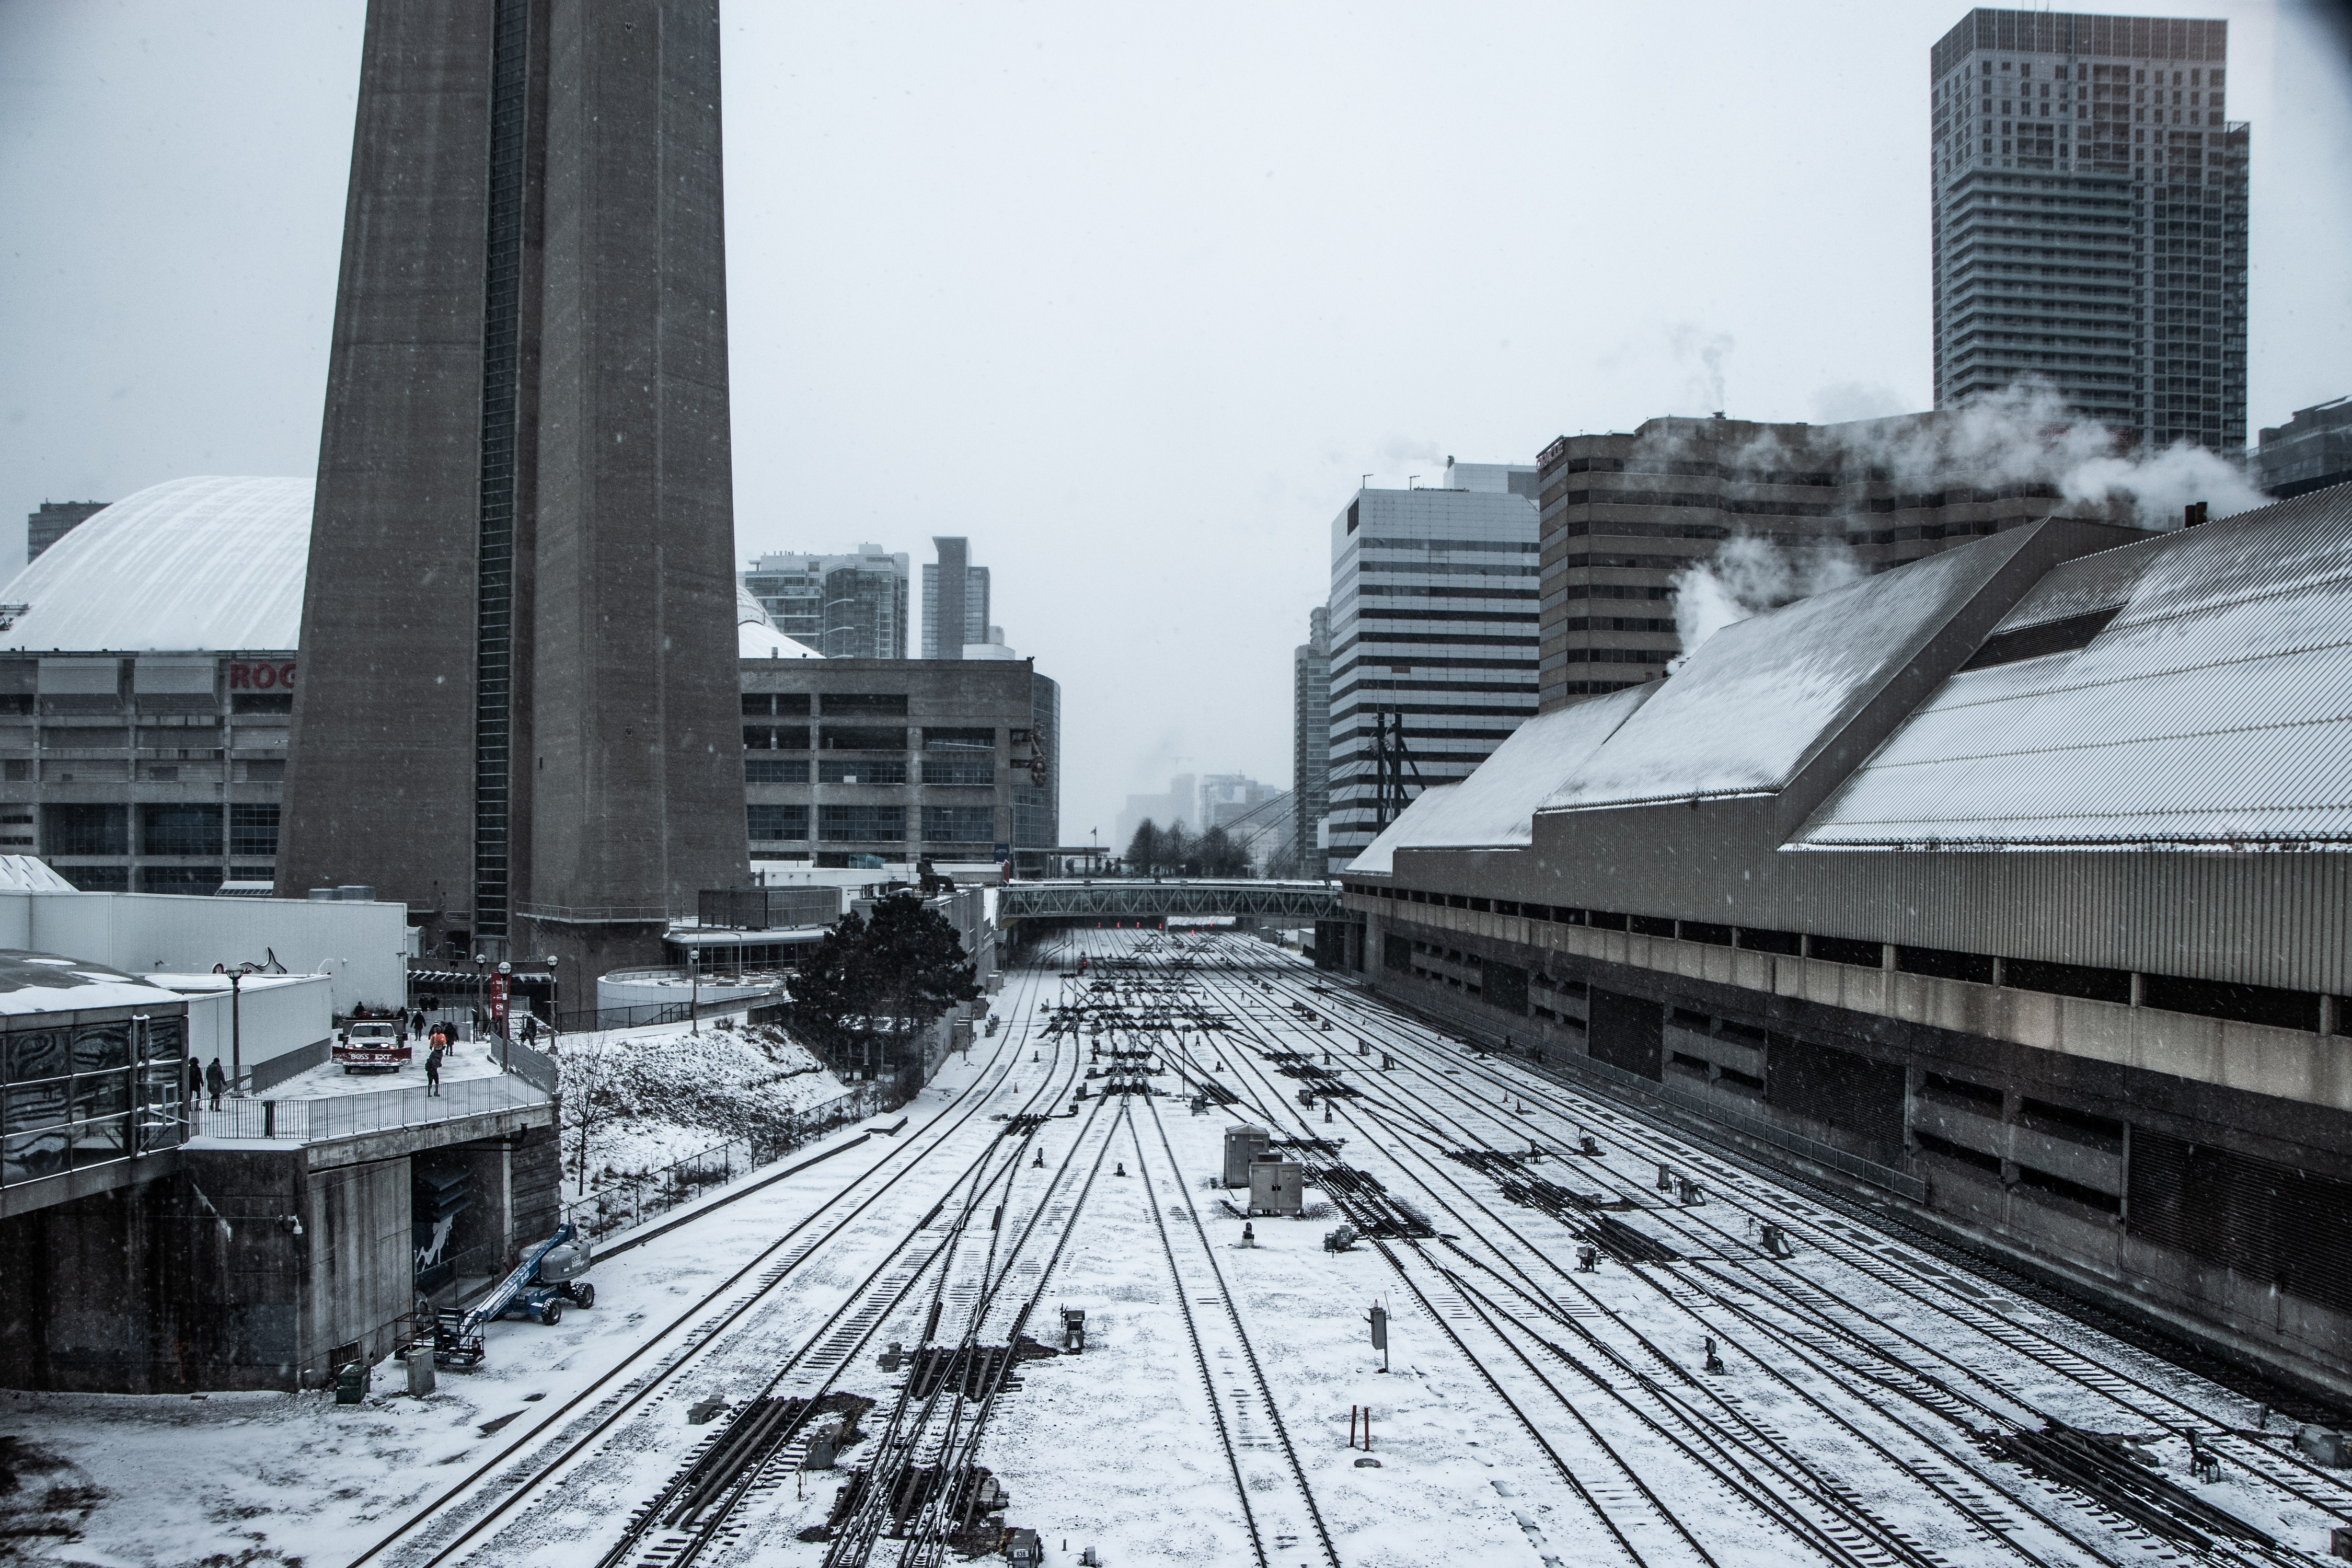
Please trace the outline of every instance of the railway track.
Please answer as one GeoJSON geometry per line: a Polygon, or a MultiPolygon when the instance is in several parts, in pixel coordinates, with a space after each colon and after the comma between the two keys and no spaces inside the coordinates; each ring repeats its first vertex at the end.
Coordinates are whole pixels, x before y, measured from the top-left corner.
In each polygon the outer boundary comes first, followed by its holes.
{"type": "MultiPolygon", "coordinates": [[[[1053,1101],[1078,1072],[1075,1058],[1042,1064],[1025,1096],[1010,1087],[1027,1033],[1020,1025],[1032,999],[1025,994],[1016,997],[1012,1022],[953,1109],[881,1158],[784,1231],[755,1258],[707,1292],[606,1373],[487,1458],[352,1560],[416,1567],[459,1562],[482,1552],[519,1521],[571,1510],[566,1486],[625,1427],[656,1409],[687,1376],[710,1362],[716,1352],[776,1333],[770,1319],[792,1314],[779,1289],[814,1263],[828,1260],[860,1222],[927,1175],[941,1152],[971,1138],[982,1110],[1006,1101],[1015,1115],[1053,1101]]],[[[888,1246],[882,1263],[808,1344],[860,1310],[864,1296],[916,1239],[908,1236],[888,1246]]],[[[992,1132],[979,1156],[949,1174],[941,1189],[950,1192],[972,1180],[998,1142],[992,1132]]],[[[733,1418],[698,1445],[697,1459],[725,1441],[749,1405],[738,1403],[733,1418]]],[[[640,1531],[634,1517],[619,1551],[640,1531]]]]}
{"type": "MultiPolygon", "coordinates": [[[[1856,1286],[1877,1286],[1891,1293],[1894,1303],[1912,1305],[1969,1331],[1957,1343],[1913,1342],[1923,1352],[1948,1361],[1959,1375],[1983,1383],[2000,1397],[2031,1405],[2031,1397],[1999,1369],[1963,1356],[1958,1346],[1974,1343],[2027,1360],[2072,1388],[2104,1402],[2116,1416],[2144,1421],[2207,1453],[2260,1483],[2345,1522],[2352,1520],[2352,1482],[2289,1454],[2272,1449],[2214,1408],[2231,1398],[2219,1389],[2205,1405],[2195,1404],[2152,1380],[2180,1372],[2132,1347],[2102,1343],[2097,1360],[2076,1345],[1990,1309],[1940,1260],[1915,1258],[1916,1246],[1874,1248],[1835,1216],[1756,1173],[1652,1131],[1638,1121],[1561,1090],[1541,1076],[1513,1077],[1472,1047],[1466,1051],[1433,1029],[1404,1026],[1358,1004],[1357,1019],[1393,1050],[1422,1047],[1444,1052],[1460,1070],[1530,1103],[1538,1112],[1600,1131],[1601,1138],[1641,1160],[1705,1175],[1709,1191],[1730,1196],[1751,1232],[1769,1220],[1811,1249],[1853,1271],[1856,1286]]],[[[1790,1279],[1781,1289],[1803,1295],[1786,1259],[1760,1259],[1747,1235],[1732,1235],[1700,1208],[1661,1210],[1664,1224],[1710,1230],[1712,1242],[1750,1271],[1766,1266],[1790,1279]]],[[[1845,1330],[1877,1325],[1843,1289],[1816,1289],[1812,1302],[1845,1318],[1845,1330]]],[[[2064,1300],[2018,1290],[2053,1310],[2063,1311],[2064,1300]]],[[[1496,1120],[1495,1126],[1523,1135],[1526,1122],[1496,1120]]]]}
{"type": "MultiPolygon", "coordinates": [[[[1713,1291],[1664,1289],[1665,1299],[1730,1347],[1734,1338],[1719,1314],[1731,1312],[1752,1331],[1772,1342],[1754,1361],[1765,1367],[1794,1356],[1827,1376],[1847,1395],[1929,1443],[1942,1436],[1947,1468],[1957,1467],[1979,1480],[2009,1479],[2015,1472],[1990,1476],[1972,1449],[1952,1450],[1951,1408],[1960,1407],[1989,1425],[2035,1410],[2030,1400],[1978,1368],[1956,1366],[1924,1375],[1883,1332],[1868,1332],[1869,1316],[1829,1292],[1815,1290],[1811,1300],[1801,1300],[1803,1288],[1755,1280],[1756,1272],[1790,1273],[1782,1260],[1761,1258],[1754,1244],[1709,1219],[1712,1204],[1702,1209],[1663,1209],[1655,1214],[1669,1229],[1680,1229],[1686,1248],[1701,1253],[1713,1250],[1737,1262],[1708,1265],[1702,1272],[1713,1291]],[[1948,1385],[1973,1381],[1986,1397],[1954,1400],[1948,1385]],[[1921,1430],[1921,1411],[1942,1416],[1948,1425],[1943,1434],[1921,1430]],[[1812,1321],[1798,1324],[1775,1321],[1768,1312],[1807,1316],[1812,1321]],[[1742,1297],[1770,1300],[1769,1310],[1748,1307],[1742,1297]],[[1822,1322],[1824,1301],[1844,1321],[1822,1322]],[[1881,1363],[1875,1371],[1862,1363],[1871,1358],[1881,1363]]],[[[1444,1069],[1420,1072],[1425,1096],[1414,1102],[1393,1087],[1393,1074],[1368,1075],[1391,1089],[1391,1109],[1431,1145],[1479,1142],[1489,1152],[1505,1157],[1525,1146],[1530,1119],[1464,1092],[1444,1069]],[[1431,1121],[1431,1110],[1440,1098],[1456,1100],[1448,1127],[1431,1121]],[[1477,1138],[1453,1112],[1486,1123],[1490,1135],[1477,1138]]],[[[2111,1396],[2126,1387],[2170,1400],[2172,1408],[2162,1413],[2126,1402],[2137,1416],[2176,1413],[2189,1408],[2140,1379],[2116,1377],[2078,1354],[1972,1304],[1934,1300],[1906,1278],[1905,1284],[1920,1305],[1962,1319],[2063,1372],[2074,1373],[2082,1386],[2111,1396]]],[[[1570,1101],[1536,1107],[1536,1112],[1605,1127],[1649,1164],[1654,1156],[1707,1173],[1710,1189],[1722,1186],[1747,1197],[1746,1178],[1680,1145],[1623,1137],[1622,1120],[1592,1104],[1570,1101]]],[[[2151,1552],[2174,1543],[2131,1516],[2109,1510],[2088,1529],[2078,1526],[2065,1531],[2074,1543],[2101,1561],[2112,1561],[2110,1541],[2143,1538],[2151,1552]]],[[[1416,1058],[1433,1047],[1421,1033],[1344,998],[1350,1027],[1380,1040],[1392,1056],[1402,1050],[1416,1058]]],[[[2338,1483],[2316,1471],[2324,1490],[2299,1484],[2277,1464],[2258,1458],[2245,1468],[2278,1492],[2304,1504],[2324,1507],[2338,1483]]],[[[1542,1088],[1513,1081],[1468,1053],[1447,1052],[1454,1071],[1501,1087],[1515,1108],[1522,1092],[1529,1102],[1555,1099],[1542,1088]]],[[[1453,1184],[1482,1211],[1476,1226],[1485,1236],[1510,1230],[1504,1215],[1453,1181],[1452,1173],[1433,1171],[1432,1181],[1453,1184]]],[[[2260,1543],[2223,1542],[2210,1549],[2245,1560],[2277,1560],[2277,1553],[2260,1543]]],[[[2080,1493],[2021,1482],[2010,1488],[2011,1501],[2033,1506],[2036,1500],[2018,1493],[2027,1484],[2079,1507],[2080,1493]]],[[[1990,1526],[1999,1520],[1955,1493],[1955,1502],[1990,1526]]],[[[1302,983],[1276,982],[1281,992],[1297,995],[1309,991],[1302,983]]],[[[1341,1101],[1350,1114],[1363,1114],[1366,1101],[1341,1101]]],[[[1887,1268],[1876,1254],[1853,1247],[1880,1269],[1887,1268]]],[[[2063,1514],[2054,1503],[2033,1510],[2047,1516],[2063,1514]]],[[[1331,1000],[1318,999],[1316,1006],[1335,1012],[1331,1000]]],[[[1915,1340],[1909,1349],[1928,1349],[1915,1340]]]]}
{"type": "MultiPolygon", "coordinates": [[[[1766,1342],[1748,1361],[1760,1369],[1797,1361],[1806,1377],[1827,1383],[1819,1391],[1781,1377],[1788,1392],[1811,1405],[1879,1463],[1915,1477],[1981,1550],[2023,1558],[2120,1562],[2138,1557],[2135,1537],[2158,1555],[2180,1542],[2144,1530],[2131,1516],[2102,1510],[2077,1491],[2044,1485],[2005,1468],[1987,1467],[1972,1442],[1958,1441],[1945,1412],[1945,1431],[1923,1430],[1916,1409],[1906,1409],[1889,1389],[1859,1376],[1854,1363],[1822,1353],[1827,1341],[1806,1345],[1779,1324],[1751,1315],[1745,1328],[1766,1342]],[[1985,1497],[1988,1489],[2003,1497],[1999,1503],[1985,1497]]],[[[1429,1285],[1414,1281],[1435,1321],[1457,1337],[1454,1315],[1464,1314],[1501,1340],[1524,1331],[1532,1345],[1546,1342],[1545,1330],[1586,1326],[1558,1311],[1537,1279],[1555,1290],[1577,1283],[1514,1230],[1510,1208],[1467,1189],[1432,1157],[1416,1174],[1431,1199],[1451,1193],[1438,1207],[1446,1219],[1484,1240],[1499,1240],[1492,1268],[1509,1290],[1500,1297],[1480,1289],[1458,1268],[1449,1271],[1448,1285],[1471,1288],[1442,1305],[1429,1285]]],[[[1460,1123],[1448,1127],[1432,1121],[1430,1104],[1412,1104],[1383,1090],[1387,1075],[1365,1075],[1375,1086],[1366,1098],[1338,1098],[1335,1106],[1349,1121],[1375,1120],[1382,1146],[1393,1154],[1419,1138],[1431,1147],[1411,1150],[1414,1158],[1474,1143],[1502,1160],[1525,1148],[1526,1122],[1512,1110],[1477,1101],[1440,1079],[1429,1091],[1438,1100],[1458,1100],[1454,1110],[1489,1121],[1496,1137],[1473,1139],[1460,1123]]],[[[1309,987],[1261,977],[1227,975],[1221,981],[1244,994],[1236,1013],[1271,1051],[1320,1043],[1315,1037],[1297,1042],[1280,1032],[1302,1027],[1297,1010],[1333,1011],[1331,1001],[1310,995],[1309,987]]],[[[1920,1561],[1913,1532],[1849,1504],[1822,1554],[1836,1561],[1843,1546],[1839,1531],[1854,1531],[1853,1548],[1893,1561],[1920,1561]]],[[[1719,1441],[1727,1431],[1744,1439],[1739,1451],[1760,1461],[1784,1485],[1803,1492],[1808,1485],[1799,1456],[1756,1447],[1759,1434],[1718,1410],[1691,1423],[1695,1440],[1719,1441]]],[[[1227,1051],[1258,1080],[1245,1099],[1275,1126],[1295,1121],[1311,1137],[1318,1130],[1297,1111],[1280,1085],[1240,1052],[1227,1051]]],[[[1699,1314],[1724,1304],[1685,1285],[1665,1289],[1663,1295],[1696,1327],[1714,1327],[1727,1352],[1738,1350],[1726,1325],[1699,1314]]],[[[2256,1542],[2215,1542],[2210,1550],[2242,1561],[2279,1560],[2273,1551],[2256,1542]]],[[[1841,1490],[1822,1477],[1811,1487],[1816,1500],[1827,1503],[1841,1490]]],[[[1495,1369],[1464,1345],[1465,1355],[1479,1363],[1503,1394],[1495,1369]]],[[[1589,1300],[1581,1315],[1612,1316],[1589,1300]]],[[[1753,1258],[1756,1248],[1742,1243],[1735,1253],[1753,1258]]],[[[1390,1244],[1382,1250],[1407,1251],[1407,1246],[1390,1244]]]]}

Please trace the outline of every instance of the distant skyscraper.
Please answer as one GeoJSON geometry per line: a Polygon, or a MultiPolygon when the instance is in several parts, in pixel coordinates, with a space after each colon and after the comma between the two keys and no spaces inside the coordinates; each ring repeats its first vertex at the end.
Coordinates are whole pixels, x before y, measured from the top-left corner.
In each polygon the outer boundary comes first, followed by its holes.
{"type": "Polygon", "coordinates": [[[44,501],[37,510],[28,514],[26,562],[37,558],[71,529],[106,507],[110,503],[91,501],[56,503],[44,501]]]}
{"type": "Polygon", "coordinates": [[[292,715],[278,891],[361,883],[407,905],[429,948],[472,956],[560,955],[567,980],[659,959],[668,918],[748,875],[737,661],[720,143],[719,0],[639,0],[619,10],[586,0],[372,0],[367,16],[292,715]]]}
{"type": "Polygon", "coordinates": [[[988,568],[970,565],[968,539],[959,537],[940,537],[933,539],[939,560],[922,567],[922,658],[961,658],[964,645],[1003,640],[990,623],[990,579],[988,568]],[[961,628],[961,635],[941,636],[942,626],[961,628]]]}
{"type": "Polygon", "coordinates": [[[906,658],[909,562],[906,553],[886,553],[878,544],[861,544],[856,554],[769,553],[740,576],[743,586],[767,610],[775,629],[831,658],[906,658]]]}
{"type": "Polygon", "coordinates": [[[1310,611],[1309,640],[1294,650],[1294,709],[1293,845],[1300,869],[1319,875],[1323,869],[1318,844],[1318,830],[1328,810],[1331,740],[1329,607],[1318,606],[1310,611]]]}
{"type": "Polygon", "coordinates": [[[1343,867],[1377,832],[1376,724],[1401,721],[1412,766],[1406,770],[1405,790],[1463,779],[1538,708],[1538,525],[1536,469],[1532,466],[1454,465],[1449,459],[1446,482],[1458,488],[1360,490],[1331,526],[1329,861],[1343,867]]]}
{"type": "Polygon", "coordinates": [[[2074,408],[2155,447],[2183,439],[2235,456],[2246,443],[2248,126],[2225,119],[2226,22],[1985,9],[1972,10],[1931,51],[1936,406],[1955,406],[2032,375],[2051,382],[2074,408]]]}

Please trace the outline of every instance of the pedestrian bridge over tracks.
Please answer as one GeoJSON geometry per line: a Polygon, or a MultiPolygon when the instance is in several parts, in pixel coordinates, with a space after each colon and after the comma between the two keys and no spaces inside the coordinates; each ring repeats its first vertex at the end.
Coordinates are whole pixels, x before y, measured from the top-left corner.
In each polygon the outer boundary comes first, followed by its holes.
{"type": "Polygon", "coordinates": [[[1317,881],[1279,881],[1249,879],[1114,879],[1017,881],[1000,889],[996,913],[1001,925],[1023,920],[1085,920],[1131,921],[1170,917],[1242,916],[1299,923],[1343,918],[1338,884],[1317,881]]]}

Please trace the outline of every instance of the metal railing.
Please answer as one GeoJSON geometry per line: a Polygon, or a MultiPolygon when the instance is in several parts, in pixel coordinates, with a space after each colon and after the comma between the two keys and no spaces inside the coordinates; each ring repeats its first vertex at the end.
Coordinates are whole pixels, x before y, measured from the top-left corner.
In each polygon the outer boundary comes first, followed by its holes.
{"type": "Polygon", "coordinates": [[[796,1112],[790,1125],[769,1133],[731,1140],[644,1174],[613,1181],[562,1203],[562,1218],[590,1237],[599,1237],[630,1227],[779,1160],[826,1133],[883,1110],[882,1085],[867,1086],[796,1112]]]}
{"type": "MultiPolygon", "coordinates": [[[[601,1030],[647,1026],[688,1021],[693,1009],[689,1002],[641,1005],[616,1008],[587,1009],[561,1013],[556,1019],[558,1033],[566,1035],[586,1033],[601,1030]]],[[[701,1009],[706,1016],[719,1007],[720,1004],[706,1003],[701,1009]]]]}
{"type": "Polygon", "coordinates": [[[438,1095],[422,1088],[297,1100],[229,1099],[215,1111],[205,1099],[194,1107],[193,1133],[198,1137],[311,1142],[424,1125],[470,1116],[548,1104],[551,1094],[518,1075],[502,1075],[447,1081],[438,1095]]]}

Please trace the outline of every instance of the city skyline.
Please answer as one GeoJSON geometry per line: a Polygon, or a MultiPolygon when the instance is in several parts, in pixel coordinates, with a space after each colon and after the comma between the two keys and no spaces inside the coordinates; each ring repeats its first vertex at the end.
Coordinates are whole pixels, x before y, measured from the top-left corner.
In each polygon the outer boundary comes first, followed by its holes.
{"type": "MultiPolygon", "coordinates": [[[[1293,715],[1278,670],[1328,576],[1320,521],[1365,470],[1381,489],[1427,481],[1447,450],[1529,463],[1549,440],[1678,414],[1816,422],[1933,406],[1929,50],[1969,10],[1954,7],[1720,9],[1696,47],[1664,16],[1501,9],[1435,37],[1402,6],[1331,17],[1244,17],[1250,50],[1210,48],[1217,17],[1166,37],[1077,12],[1005,33],[951,19],[914,40],[872,18],[745,13],[727,19],[725,65],[739,559],[817,543],[967,534],[1000,574],[994,613],[1021,650],[1066,677],[1068,821],[1108,824],[1119,802],[1195,753],[1266,779],[1287,777],[1293,715]],[[1643,212],[1639,231],[1600,247],[1563,243],[1564,216],[1523,206],[1597,123],[1628,131],[1583,176],[1585,203],[1643,212]],[[1062,221],[1024,191],[1081,190],[1103,219],[1059,252],[1037,241],[1062,221]],[[944,161],[919,157],[915,103],[990,129],[944,161]],[[1561,50],[1609,62],[1564,110],[1537,88],[1561,50]],[[1232,124],[1205,140],[1168,132],[1200,91],[1237,105],[1232,124]],[[1362,215],[1387,205],[1444,217],[1363,245],[1362,215]],[[873,69],[904,78],[912,98],[867,102],[854,85],[873,69]],[[1156,176],[1107,180],[1086,141],[1156,176]],[[1185,700],[1136,703],[1120,691],[1134,673],[1185,700]],[[808,57],[837,62],[823,81],[791,74],[808,57]],[[1292,70],[1336,47],[1342,70],[1292,70]],[[790,302],[814,294],[832,301],[815,321],[790,302]]],[[[122,496],[168,478],[314,472],[357,62],[358,5],[318,5],[202,23],[173,9],[20,8],[0,28],[26,79],[5,105],[0,183],[34,224],[0,274],[18,384],[0,471],[13,519],[49,498],[122,496]]],[[[2117,11],[2230,23],[2229,116],[2252,122],[2247,434],[2351,391],[2352,313],[2326,261],[2352,245],[2352,199],[2326,171],[2352,154],[2341,50],[2309,9],[2180,4],[2117,11]]]]}

